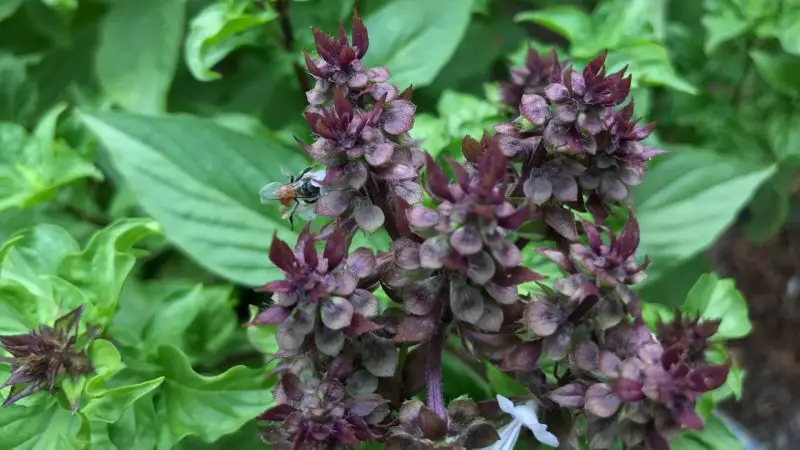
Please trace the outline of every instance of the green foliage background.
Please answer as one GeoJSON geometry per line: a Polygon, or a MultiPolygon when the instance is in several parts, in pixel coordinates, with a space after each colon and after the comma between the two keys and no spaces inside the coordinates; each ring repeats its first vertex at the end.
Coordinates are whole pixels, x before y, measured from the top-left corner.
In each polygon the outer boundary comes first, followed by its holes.
{"type": "MultiPolygon", "coordinates": [[[[310,138],[301,116],[309,77],[302,75],[302,49],[313,49],[310,25],[332,33],[357,5],[371,33],[366,65],[387,65],[397,86],[413,84],[418,113],[413,133],[436,158],[458,155],[460,139],[503,120],[494,82],[505,79],[509,64],[521,64],[528,46],[547,52],[555,45],[560,55],[580,65],[605,48],[612,71],[627,64],[633,74],[637,115],[661,121],[651,141],[672,153],[655,160],[634,197],[643,239],[640,251],[655,262],[641,292],[649,303],[648,318],[667,317],[677,305],[710,318],[723,317],[719,338],[738,338],[750,331],[745,302],[732,283],[712,275],[702,253],[738,217],[753,240],[767,239],[793,217],[800,145],[800,0],[285,0],[0,0],[0,237],[4,241],[0,271],[0,334],[15,334],[48,322],[81,303],[87,305],[86,321],[103,326],[105,338],[91,347],[97,374],[75,386],[65,386],[56,398],[41,395],[0,411],[0,449],[261,448],[253,418],[271,402],[269,370],[255,351],[275,349],[269,331],[240,327],[264,300],[250,289],[280,276],[265,257],[273,232],[290,241],[293,234],[274,206],[260,204],[257,190],[266,183],[285,180],[280,164],[295,173],[310,163],[292,137],[310,138]]],[[[517,389],[509,378],[494,369],[477,369],[453,350],[444,361],[447,397],[467,393],[479,400],[517,389]]],[[[727,386],[704,402],[707,430],[686,434],[673,444],[682,449],[730,449],[741,445],[711,412],[716,401],[741,394],[742,373],[735,369],[727,386]]],[[[354,244],[386,250],[386,235],[358,236],[354,244]]],[[[525,259],[545,274],[550,270],[530,247],[525,259]]]]}

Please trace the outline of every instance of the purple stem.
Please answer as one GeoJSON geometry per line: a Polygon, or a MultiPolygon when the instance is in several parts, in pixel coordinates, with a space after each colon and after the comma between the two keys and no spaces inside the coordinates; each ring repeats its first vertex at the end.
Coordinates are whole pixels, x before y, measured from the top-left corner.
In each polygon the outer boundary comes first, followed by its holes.
{"type": "Polygon", "coordinates": [[[446,412],[442,387],[442,382],[441,363],[443,352],[443,348],[445,333],[440,329],[431,339],[429,343],[428,348],[426,375],[427,399],[428,407],[434,411],[441,419],[446,420],[446,412]]]}

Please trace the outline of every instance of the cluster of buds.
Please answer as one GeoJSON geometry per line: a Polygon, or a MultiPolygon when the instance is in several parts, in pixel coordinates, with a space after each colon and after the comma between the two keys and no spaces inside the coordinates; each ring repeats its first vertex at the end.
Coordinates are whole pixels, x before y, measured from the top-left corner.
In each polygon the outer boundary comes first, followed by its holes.
{"type": "Polygon", "coordinates": [[[60,375],[66,375],[74,381],[81,375],[92,372],[93,368],[85,350],[94,336],[94,330],[90,328],[80,337],[78,333],[80,321],[83,311],[82,305],[56,320],[53,326],[41,325],[38,330],[33,330],[26,334],[0,336],[0,343],[5,351],[13,357],[0,357],[0,362],[11,364],[12,369],[11,376],[0,387],[5,388],[11,385],[11,391],[1,406],[9,406],[20,400],[41,390],[45,390],[55,393],[60,375]]]}
{"type": "Polygon", "coordinates": [[[550,83],[554,63],[557,59],[555,51],[546,55],[542,55],[532,48],[528,50],[523,66],[519,67],[511,67],[509,81],[500,84],[500,97],[505,104],[516,112],[518,112],[523,96],[529,94],[544,95],[544,90],[550,83]]]}
{"type": "Polygon", "coordinates": [[[729,366],[709,364],[693,355],[692,351],[707,346],[706,338],[701,337],[716,327],[717,323],[678,322],[665,327],[673,329],[677,326],[686,332],[680,342],[670,344],[667,339],[661,340],[661,335],[654,336],[643,323],[621,324],[607,331],[602,341],[584,340],[576,344],[571,355],[576,380],[559,387],[546,394],[553,402],[569,409],[583,409],[589,413],[587,439],[591,448],[603,449],[611,447],[618,438],[629,448],[647,448],[651,450],[668,450],[668,440],[678,434],[681,428],[702,429],[703,421],[695,411],[697,398],[704,393],[720,387],[727,378],[729,366]]]}
{"type": "Polygon", "coordinates": [[[703,425],[693,409],[698,395],[724,383],[728,367],[705,363],[706,340],[716,331],[716,325],[680,318],[661,327],[657,338],[643,325],[640,302],[631,286],[643,281],[649,262],[637,263],[639,227],[632,213],[618,234],[602,225],[610,205],[624,204],[629,198],[628,187],[639,182],[646,161],[660,152],[641,145],[652,129],[633,120],[633,101],[624,106],[632,80],[623,71],[606,75],[604,53],[579,72],[563,67],[554,53],[546,58],[530,52],[525,68],[512,70],[512,82],[502,86],[503,98],[522,116],[477,140],[466,136],[462,143],[465,165],[449,160],[450,182],[445,169],[408,137],[415,109],[408,89],[400,94],[384,68],[364,69],[361,60],[368,48],[368,34],[358,15],[354,15],[351,42],[342,28],[335,38],[314,30],[318,59],[306,55],[307,70],[316,80],[305,115],[316,141],[302,146],[325,168],[316,214],[336,218],[317,235],[307,225],[294,248],[274,237],[269,257],[285,278],[268,283],[262,290],[272,293],[272,305],[256,316],[250,325],[277,325],[278,359],[275,404],[259,417],[268,424],[263,439],[276,448],[340,449],[375,440],[390,449],[433,449],[512,448],[525,428],[541,443],[558,447],[560,434],[575,432],[571,419],[549,431],[538,411],[572,418],[578,408],[587,414],[590,447],[607,448],[619,437],[627,447],[661,450],[677,428],[703,425]],[[441,359],[449,334],[457,332],[466,351],[516,377],[530,392],[511,401],[501,396],[478,404],[467,398],[454,399],[447,408],[442,393],[441,359]],[[550,226],[557,249],[540,249],[565,272],[549,286],[542,283],[544,277],[523,265],[522,250],[530,240],[525,227],[550,226]],[[355,226],[370,233],[383,225],[393,241],[385,252],[349,248],[355,226]],[[559,364],[554,383],[538,365],[541,355],[559,364]],[[518,285],[531,282],[539,284],[540,295],[520,296],[518,285]],[[591,211],[595,223],[576,224],[573,211],[591,211]],[[380,305],[374,291],[380,287],[395,305],[380,305]],[[425,387],[427,403],[412,398],[425,387]],[[420,183],[418,173],[424,166],[425,184],[420,183]]]}
{"type": "Polygon", "coordinates": [[[504,153],[523,162],[523,194],[543,210],[547,223],[568,240],[577,240],[575,229],[564,225],[564,213],[560,210],[565,206],[578,210],[589,209],[597,221],[604,220],[609,205],[627,203],[630,199],[630,186],[640,184],[646,161],[663,152],[640,143],[653,131],[654,123],[641,126],[633,119],[634,109],[633,99],[622,109],[615,108],[625,102],[630,92],[631,76],[625,76],[626,68],[607,76],[605,66],[606,52],[591,61],[581,73],[569,66],[563,69],[555,53],[545,60],[533,51],[529,56],[525,71],[533,81],[529,85],[520,79],[525,91],[518,102],[510,97],[508,85],[501,88],[508,105],[519,109],[521,116],[511,123],[495,127],[504,153]],[[544,76],[549,74],[549,84],[542,87],[544,76]]]}
{"type": "Polygon", "coordinates": [[[343,223],[352,218],[360,229],[373,233],[385,223],[389,226],[393,220],[384,213],[397,197],[412,205],[422,200],[422,192],[416,180],[422,157],[418,143],[407,134],[413,126],[416,106],[411,102],[411,89],[401,92],[389,82],[389,71],[382,67],[366,69],[360,61],[368,50],[369,40],[367,31],[358,15],[354,13],[351,45],[342,27],[336,37],[331,37],[318,30],[313,30],[319,59],[305,55],[308,72],[316,79],[316,86],[306,94],[309,102],[304,116],[316,138],[312,144],[301,143],[315,161],[326,166],[326,175],[320,183],[329,194],[320,199],[315,208],[316,214],[336,218],[343,223]]]}

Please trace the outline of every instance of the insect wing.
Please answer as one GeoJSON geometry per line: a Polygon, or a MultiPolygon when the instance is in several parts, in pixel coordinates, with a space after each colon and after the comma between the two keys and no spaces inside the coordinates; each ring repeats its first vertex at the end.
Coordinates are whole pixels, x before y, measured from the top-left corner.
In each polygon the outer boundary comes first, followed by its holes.
{"type": "Polygon", "coordinates": [[[260,198],[262,203],[269,203],[274,200],[280,200],[279,194],[285,185],[281,183],[277,182],[273,182],[268,184],[261,188],[259,192],[260,198]]]}
{"type": "Polygon", "coordinates": [[[302,203],[296,207],[295,214],[299,217],[306,221],[310,221],[314,219],[316,215],[314,208],[315,204],[310,204],[302,203]]]}

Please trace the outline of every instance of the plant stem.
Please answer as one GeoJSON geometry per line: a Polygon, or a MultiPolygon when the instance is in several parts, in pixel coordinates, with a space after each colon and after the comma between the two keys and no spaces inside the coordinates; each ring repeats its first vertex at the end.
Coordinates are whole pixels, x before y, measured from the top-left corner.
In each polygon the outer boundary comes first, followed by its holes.
{"type": "MultiPolygon", "coordinates": [[[[282,43],[285,51],[290,55],[294,55],[294,38],[292,25],[288,10],[290,1],[284,0],[277,0],[275,6],[283,38],[282,43]]],[[[303,98],[305,101],[305,92],[311,89],[309,82],[304,69],[295,61],[293,66],[299,85],[303,92],[303,98]]]]}
{"type": "Polygon", "coordinates": [[[444,329],[440,329],[431,339],[428,350],[426,373],[427,398],[428,407],[444,420],[446,420],[446,411],[444,403],[444,398],[442,390],[442,382],[441,363],[442,359],[445,334],[444,329]]]}

